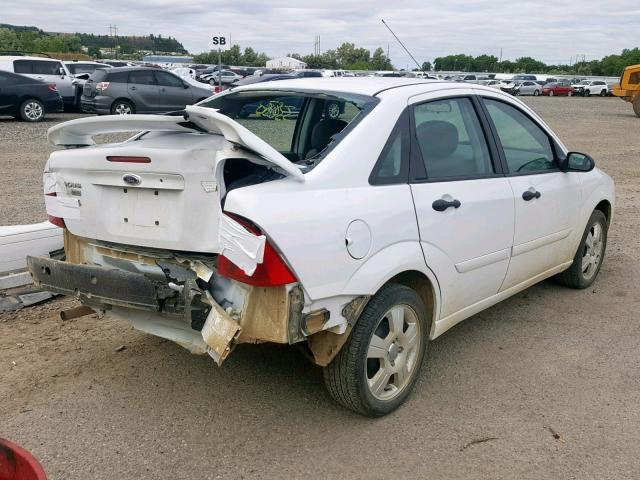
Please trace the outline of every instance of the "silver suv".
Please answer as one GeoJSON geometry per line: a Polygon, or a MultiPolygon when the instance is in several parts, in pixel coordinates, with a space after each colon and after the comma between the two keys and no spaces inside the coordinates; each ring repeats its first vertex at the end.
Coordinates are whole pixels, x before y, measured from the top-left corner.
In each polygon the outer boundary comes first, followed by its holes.
{"type": "Polygon", "coordinates": [[[174,74],[160,69],[135,67],[118,67],[120,68],[97,69],[85,84],[81,101],[82,110],[87,113],[108,114],[159,113],[184,109],[185,105],[191,105],[212,95],[212,88],[208,86],[200,86],[190,83],[174,74]]]}

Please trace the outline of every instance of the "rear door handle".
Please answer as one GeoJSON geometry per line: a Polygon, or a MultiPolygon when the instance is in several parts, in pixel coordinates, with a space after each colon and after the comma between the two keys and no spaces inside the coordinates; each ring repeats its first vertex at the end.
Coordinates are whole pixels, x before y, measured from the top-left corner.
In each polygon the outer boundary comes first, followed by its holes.
{"type": "Polygon", "coordinates": [[[432,208],[437,211],[442,212],[450,207],[454,207],[456,209],[461,206],[461,202],[456,199],[450,201],[443,199],[438,199],[432,203],[432,208]]]}
{"type": "Polygon", "coordinates": [[[136,87],[135,86],[131,86],[130,89],[132,90],[136,90],[136,87]]]}
{"type": "Polygon", "coordinates": [[[541,193],[538,191],[525,190],[527,191],[523,192],[522,197],[525,201],[529,201],[533,199],[537,199],[541,197],[541,193]]]}

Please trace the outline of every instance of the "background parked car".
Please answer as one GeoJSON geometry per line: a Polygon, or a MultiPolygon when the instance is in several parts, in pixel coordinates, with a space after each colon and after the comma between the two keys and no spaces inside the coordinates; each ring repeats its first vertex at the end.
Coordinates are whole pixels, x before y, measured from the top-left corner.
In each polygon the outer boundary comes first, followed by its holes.
{"type": "Polygon", "coordinates": [[[170,72],[152,68],[136,67],[120,67],[108,69],[99,69],[95,71],[85,85],[81,102],[83,111],[88,113],[109,114],[153,113],[167,112],[184,109],[185,105],[191,105],[212,95],[211,88],[190,83],[170,72]]]}
{"type": "Polygon", "coordinates": [[[0,115],[10,115],[28,122],[37,122],[43,120],[46,113],[63,111],[63,101],[54,83],[47,83],[22,75],[4,71],[0,71],[0,115]]]}
{"type": "Polygon", "coordinates": [[[561,81],[548,83],[542,87],[542,95],[555,96],[560,95],[573,96],[573,89],[569,81],[565,80],[559,80],[561,81]]]}
{"type": "Polygon", "coordinates": [[[323,76],[321,72],[320,71],[312,70],[297,70],[299,71],[292,72],[291,76],[292,75],[297,78],[317,77],[321,77],[323,76]]]}
{"type": "Polygon", "coordinates": [[[608,84],[604,81],[598,80],[592,81],[586,80],[578,84],[573,86],[575,93],[579,95],[588,96],[592,95],[607,96],[610,90],[608,84]]]}
{"type": "Polygon", "coordinates": [[[55,84],[59,93],[61,96],[66,107],[72,108],[75,104],[76,100],[76,88],[73,82],[73,77],[67,68],[61,61],[49,58],[40,57],[18,56],[0,56],[0,70],[2,70],[25,75],[33,79],[38,80],[48,84],[55,84]]]}
{"type": "Polygon", "coordinates": [[[217,71],[212,73],[199,76],[199,81],[213,85],[220,83],[224,85],[228,85],[240,80],[245,77],[230,70],[223,70],[219,72],[217,71]]]}
{"type": "Polygon", "coordinates": [[[267,74],[260,76],[252,75],[245,78],[234,83],[233,86],[241,86],[264,82],[279,80],[294,79],[299,77],[289,74],[267,74]]]}
{"type": "Polygon", "coordinates": [[[83,91],[84,85],[92,73],[99,68],[112,68],[110,65],[103,63],[88,61],[74,61],[72,62],[64,62],[65,65],[74,78],[72,82],[75,87],[75,96],[74,105],[79,108],[81,103],[81,99],[83,91]]]}
{"type": "Polygon", "coordinates": [[[530,95],[537,96],[541,94],[543,87],[535,81],[528,80],[517,83],[512,94],[517,95],[530,95]]]}

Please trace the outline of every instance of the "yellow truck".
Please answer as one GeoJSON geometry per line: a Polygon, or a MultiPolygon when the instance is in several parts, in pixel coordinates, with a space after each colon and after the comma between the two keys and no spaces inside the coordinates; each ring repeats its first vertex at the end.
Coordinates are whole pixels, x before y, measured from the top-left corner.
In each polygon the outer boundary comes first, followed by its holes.
{"type": "Polygon", "coordinates": [[[628,102],[632,103],[634,111],[639,118],[640,116],[640,64],[626,67],[624,70],[620,80],[620,83],[614,86],[612,92],[615,96],[619,97],[628,102]]]}

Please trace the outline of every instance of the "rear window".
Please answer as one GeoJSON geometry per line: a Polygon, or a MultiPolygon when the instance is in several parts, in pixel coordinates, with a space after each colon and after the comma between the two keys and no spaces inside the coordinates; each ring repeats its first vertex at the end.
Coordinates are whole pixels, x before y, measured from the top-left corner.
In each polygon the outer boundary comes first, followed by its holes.
{"type": "Polygon", "coordinates": [[[216,109],[239,123],[293,161],[308,160],[309,166],[324,157],[377,103],[377,99],[368,96],[348,94],[329,94],[313,91],[245,91],[224,93],[198,105],[216,109]]]}
{"type": "Polygon", "coordinates": [[[68,70],[74,75],[83,74],[88,73],[89,74],[93,73],[96,69],[101,67],[99,65],[89,64],[74,63],[72,64],[67,64],[68,70]]]}

